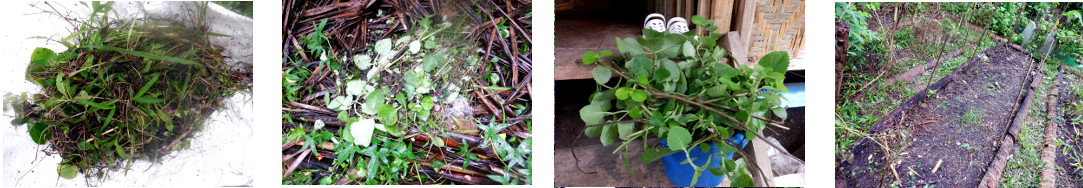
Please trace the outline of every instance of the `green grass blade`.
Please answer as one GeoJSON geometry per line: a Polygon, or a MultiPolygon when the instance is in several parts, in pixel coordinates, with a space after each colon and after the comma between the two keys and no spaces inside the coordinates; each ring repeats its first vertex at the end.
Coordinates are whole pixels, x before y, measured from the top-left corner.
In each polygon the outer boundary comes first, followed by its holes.
{"type": "Polygon", "coordinates": [[[165,101],[164,99],[145,98],[140,97],[142,98],[137,98],[133,99],[133,101],[143,103],[147,103],[151,104],[156,103],[161,103],[165,101]]]}
{"type": "Polygon", "coordinates": [[[203,65],[198,62],[193,61],[174,57],[164,56],[146,52],[136,51],[125,49],[108,46],[96,45],[88,45],[87,48],[96,48],[104,50],[114,51],[126,54],[133,55],[141,57],[148,58],[170,62],[197,66],[201,69],[203,69],[203,65]]]}
{"type": "Polygon", "coordinates": [[[137,93],[133,98],[137,99],[142,97],[145,92],[149,90],[159,79],[160,74],[153,74],[151,78],[137,93]]]}
{"type": "Polygon", "coordinates": [[[76,101],[82,104],[88,105],[94,107],[94,108],[105,109],[114,109],[114,107],[110,105],[106,105],[90,101],[91,100],[81,99],[77,99],[76,101]]]}

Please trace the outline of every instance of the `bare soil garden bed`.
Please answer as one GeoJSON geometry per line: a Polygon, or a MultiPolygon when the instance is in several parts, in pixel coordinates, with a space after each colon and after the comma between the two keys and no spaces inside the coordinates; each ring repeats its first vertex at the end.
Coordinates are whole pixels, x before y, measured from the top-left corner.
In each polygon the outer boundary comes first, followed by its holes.
{"type": "Polygon", "coordinates": [[[965,64],[918,93],[887,115],[867,132],[872,136],[862,139],[850,149],[851,155],[840,159],[836,175],[850,187],[884,187],[894,184],[906,187],[931,185],[973,187],[978,185],[997,153],[1002,139],[1013,123],[1017,109],[1025,109],[1021,99],[1030,92],[1031,77],[1027,75],[1034,68],[1036,60],[1031,56],[1017,49],[999,45],[973,57],[965,64]]]}
{"type": "Polygon", "coordinates": [[[1060,92],[1057,97],[1057,110],[1056,114],[1059,119],[1054,120],[1058,130],[1056,140],[1064,143],[1058,145],[1055,151],[1056,155],[1056,187],[1069,187],[1076,188],[1083,187],[1083,154],[1083,118],[1078,115],[1083,105],[1079,96],[1083,93],[1078,93],[1080,85],[1079,78],[1073,79],[1069,78],[1071,74],[1063,73],[1062,81],[1057,83],[1055,87],[1059,87],[1060,92]]]}

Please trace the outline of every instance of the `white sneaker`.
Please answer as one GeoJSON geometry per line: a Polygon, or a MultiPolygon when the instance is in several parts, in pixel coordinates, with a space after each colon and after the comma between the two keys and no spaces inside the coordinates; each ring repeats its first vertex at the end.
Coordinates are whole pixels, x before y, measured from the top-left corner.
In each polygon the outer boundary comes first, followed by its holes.
{"type": "Polygon", "coordinates": [[[678,17],[674,17],[669,20],[667,24],[669,32],[673,34],[682,34],[689,31],[687,22],[684,18],[678,17]]]}
{"type": "Polygon", "coordinates": [[[666,23],[665,19],[663,15],[657,13],[653,13],[648,15],[645,20],[643,28],[645,29],[649,29],[660,32],[665,32],[666,30],[666,23]]]}

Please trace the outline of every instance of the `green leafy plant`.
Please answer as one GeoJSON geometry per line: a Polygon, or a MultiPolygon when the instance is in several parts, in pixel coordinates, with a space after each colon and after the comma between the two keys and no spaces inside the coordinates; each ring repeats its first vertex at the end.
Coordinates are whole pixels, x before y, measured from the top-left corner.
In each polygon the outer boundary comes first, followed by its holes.
{"type": "MultiPolygon", "coordinates": [[[[68,48],[58,53],[46,48],[35,48],[26,71],[26,80],[42,87],[41,92],[31,96],[28,104],[16,104],[18,115],[12,123],[30,125],[29,132],[34,143],[47,144],[63,159],[58,166],[58,173],[64,178],[73,179],[78,172],[103,177],[113,168],[128,168],[118,161],[128,161],[127,166],[135,159],[155,159],[182,147],[191,133],[201,130],[203,122],[230,96],[250,88],[250,82],[243,73],[233,71],[222,58],[221,50],[207,42],[210,38],[225,36],[170,23],[177,20],[112,20],[112,3],[92,2],[86,4],[92,11],[89,19],[79,24],[72,34],[56,41],[68,48]]],[[[28,100],[25,94],[12,102],[24,103],[28,100]]]]}
{"type": "MultiPolygon", "coordinates": [[[[588,137],[597,138],[606,146],[619,142],[624,142],[614,152],[622,150],[632,141],[653,136],[667,139],[668,149],[645,145],[640,161],[648,163],[667,155],[682,152],[687,156],[690,147],[706,147],[712,142],[724,152],[743,152],[725,140],[741,131],[745,131],[749,140],[761,135],[757,133],[768,125],[781,126],[763,116],[771,113],[782,118],[786,117],[785,109],[778,107],[786,99],[779,93],[787,90],[783,83],[789,62],[789,56],[784,52],[773,52],[765,56],[755,66],[739,65],[735,67],[720,61],[729,54],[715,43],[722,35],[714,32],[717,27],[708,27],[713,21],[694,15],[692,22],[703,29],[704,35],[697,38],[694,30],[683,34],[662,33],[647,29],[643,30],[644,35],[637,38],[616,39],[618,55],[609,51],[587,52],[583,55],[582,62],[589,65],[597,65],[592,72],[598,88],[590,97],[591,103],[580,110],[580,117],[588,125],[584,132],[588,137]]],[[[752,179],[744,159],[736,160],[727,159],[709,162],[722,164],[723,168],[712,168],[707,165],[699,166],[689,160],[684,162],[693,166],[696,170],[693,182],[706,170],[716,175],[728,174],[735,186],[751,186],[752,179]]],[[[726,158],[721,153],[714,155],[726,158]]]]}
{"type": "MultiPolygon", "coordinates": [[[[872,30],[868,29],[869,25],[866,19],[872,15],[857,8],[854,3],[836,2],[835,5],[836,20],[844,21],[850,26],[849,35],[849,49],[847,53],[853,57],[860,57],[860,53],[865,52],[870,44],[883,40],[883,36],[872,30]]],[[[875,2],[871,3],[858,3],[868,9],[874,10],[879,9],[879,3],[875,2]]]]}
{"type": "MultiPolygon", "coordinates": [[[[341,69],[335,69],[334,87],[322,95],[322,103],[315,97],[309,98],[324,107],[344,125],[341,129],[323,129],[323,120],[306,119],[301,115],[302,121],[313,122],[313,128],[298,126],[283,131],[283,143],[302,142],[302,147],[297,153],[308,150],[318,161],[324,157],[316,150],[333,151],[335,155],[330,168],[313,171],[286,171],[282,181],[293,184],[366,184],[370,185],[471,183],[478,184],[531,184],[531,138],[508,137],[506,129],[515,124],[499,120],[494,115],[487,124],[477,123],[472,119],[458,119],[447,114],[457,101],[472,100],[461,93],[468,91],[459,87],[471,84],[460,76],[479,70],[481,58],[474,55],[478,50],[472,43],[463,43],[450,23],[435,24],[430,17],[417,22],[412,33],[395,35],[375,41],[350,55],[327,55],[318,63],[330,66],[341,65],[341,69]],[[480,134],[481,138],[472,141],[454,139],[450,134],[480,134]],[[445,128],[446,124],[461,123],[477,127],[472,130],[456,130],[445,128]],[[453,178],[462,172],[470,173],[465,180],[453,178]],[[319,180],[314,182],[291,181],[290,178],[319,180]],[[297,173],[318,173],[312,177],[297,173]]],[[[301,83],[309,74],[300,62],[283,62],[298,72],[285,72],[284,87],[284,102],[300,103],[296,97],[304,93],[316,93],[301,83]]],[[[307,51],[297,53],[334,54],[328,47],[330,42],[321,32],[327,19],[318,23],[307,39],[301,41],[307,51]]],[[[513,88],[485,87],[474,90],[508,90],[513,88]]],[[[293,122],[294,117],[286,115],[283,122],[293,122]]],[[[499,81],[499,74],[486,78],[499,81]]],[[[527,109],[520,109],[517,116],[527,109]]]]}

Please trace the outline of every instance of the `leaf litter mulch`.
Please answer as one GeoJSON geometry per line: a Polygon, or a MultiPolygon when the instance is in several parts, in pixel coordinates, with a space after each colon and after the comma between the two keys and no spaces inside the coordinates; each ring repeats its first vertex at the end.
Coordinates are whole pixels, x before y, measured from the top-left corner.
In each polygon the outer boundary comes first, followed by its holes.
{"type": "Polygon", "coordinates": [[[973,57],[965,64],[905,102],[879,122],[869,131],[869,136],[848,150],[851,155],[839,161],[836,177],[850,187],[885,187],[892,185],[903,187],[919,187],[928,185],[974,187],[982,180],[987,168],[997,155],[1000,144],[1012,124],[1021,100],[1031,90],[1025,86],[1031,84],[1029,73],[1037,63],[1035,59],[1023,52],[1003,45],[999,45],[973,57]]]}
{"type": "Polygon", "coordinates": [[[400,184],[531,184],[531,52],[531,1],[441,1],[407,0],[307,1],[284,0],[283,5],[283,125],[282,130],[283,184],[362,184],[377,185],[400,184]]]}

